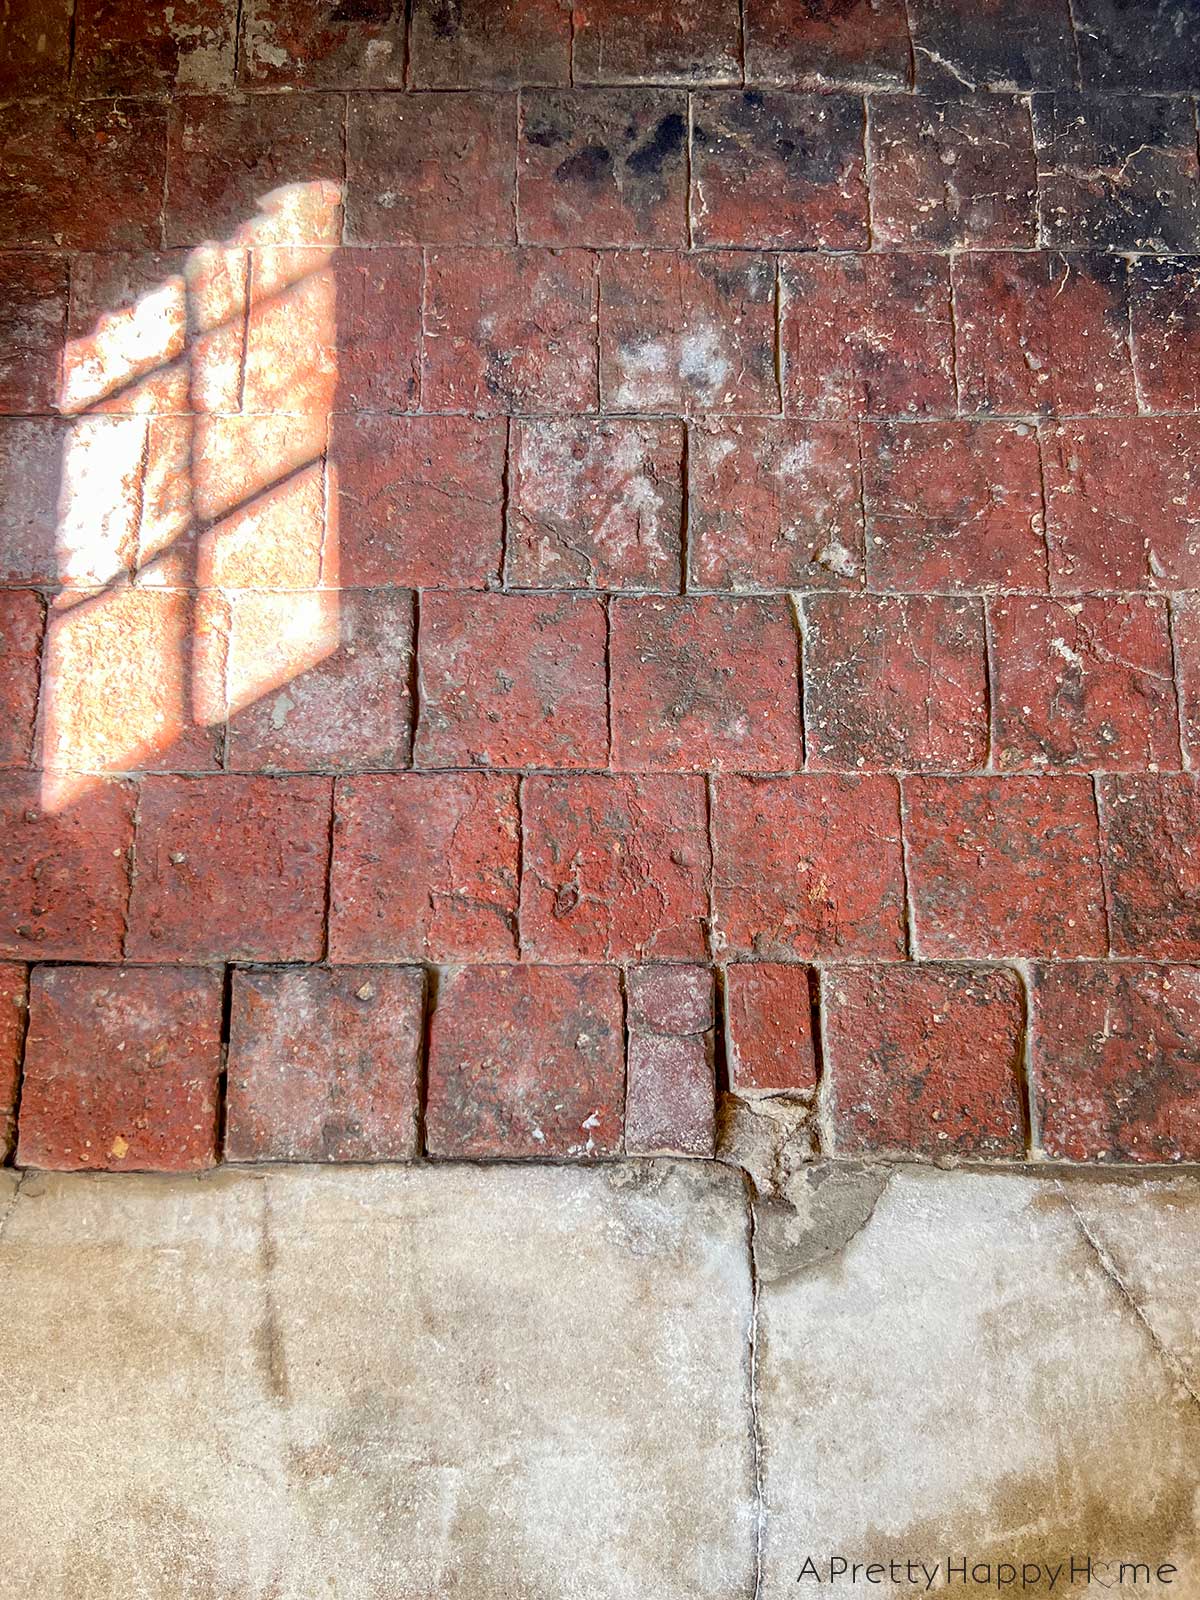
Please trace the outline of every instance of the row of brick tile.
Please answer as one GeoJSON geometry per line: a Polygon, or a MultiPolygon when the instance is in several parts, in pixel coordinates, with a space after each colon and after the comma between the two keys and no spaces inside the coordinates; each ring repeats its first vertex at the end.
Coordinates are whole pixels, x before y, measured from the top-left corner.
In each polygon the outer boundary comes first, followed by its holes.
{"type": "Polygon", "coordinates": [[[326,421],[312,416],[0,418],[0,583],[85,591],[132,578],[143,588],[293,590],[352,588],[705,591],[745,594],[837,589],[918,594],[1113,594],[1200,589],[1200,418],[1156,417],[1041,423],[962,420],[849,424],[750,418],[683,426],[669,419],[567,418],[545,421],[362,414],[326,421]]]}
{"type": "Polygon", "coordinates": [[[0,252],[0,293],[8,327],[0,357],[0,410],[16,414],[93,409],[113,413],[464,411],[480,414],[588,412],[789,414],[809,417],[1001,415],[1130,415],[1200,410],[1200,257],[1122,257],[1093,253],[975,252],[943,257],[880,254],[781,256],[736,252],[620,252],[282,247],[65,256],[41,252],[0,252]]]}
{"type": "Polygon", "coordinates": [[[985,8],[955,0],[851,0],[834,9],[791,0],[683,0],[668,7],[649,7],[632,0],[594,0],[574,8],[555,0],[526,0],[518,7],[482,0],[415,0],[411,3],[317,9],[305,0],[211,0],[179,7],[121,6],[98,0],[19,0],[6,12],[0,94],[25,96],[72,91],[84,95],[165,93],[181,85],[379,89],[623,82],[864,84],[955,93],[964,86],[1183,90],[1200,87],[1200,49],[1185,6],[1110,0],[1014,0],[985,8]]]}
{"type": "Polygon", "coordinates": [[[755,90],[542,89],[516,96],[434,93],[397,96],[183,96],[167,105],[141,100],[0,103],[0,244],[98,250],[196,245],[246,229],[269,194],[307,185],[312,204],[268,204],[252,231],[261,243],[358,243],[721,246],[851,250],[1010,247],[1188,253],[1200,249],[1196,120],[1191,100],[1164,96],[980,95],[937,102],[910,96],[858,97],[755,90]]]}
{"type": "Polygon", "coordinates": [[[523,778],[477,773],[406,773],[352,778],[215,776],[92,782],[60,810],[47,810],[37,776],[7,775],[0,784],[5,835],[0,956],[29,960],[256,961],[437,961],[703,959],[709,955],[818,959],[978,958],[1123,956],[1185,961],[1200,957],[1200,903],[1194,842],[1200,818],[1200,780],[1189,774],[1112,776],[1094,783],[1083,776],[904,778],[809,774],[786,778],[668,775],[580,774],[523,778]]]}
{"type": "Polygon", "coordinates": [[[35,1167],[194,1170],[218,1161],[368,1161],[437,1158],[597,1159],[622,1154],[712,1156],[719,1093],[787,1096],[810,1107],[810,1140],[827,1154],[1007,1160],[1032,1155],[1068,1161],[1168,1162],[1199,1159],[1200,969],[1138,962],[1037,964],[1028,972],[971,963],[833,967],[818,974],[802,965],[747,961],[714,973],[700,966],[476,966],[431,977],[418,967],[343,966],[221,970],[35,965],[27,987],[24,967],[0,966],[0,1160],[16,1138],[16,1160],[35,1167]]]}
{"type": "Polygon", "coordinates": [[[1200,410],[1200,257],[1136,257],[1037,251],[968,252],[949,258],[886,254],[781,256],[719,251],[686,253],[279,246],[66,256],[44,252],[0,251],[0,289],[7,329],[0,355],[0,411],[18,414],[92,409],[139,414],[327,410],[521,412],[779,413],[831,418],[865,415],[1123,415],[1200,410]]]}
{"type": "Polygon", "coordinates": [[[399,771],[407,768],[782,773],[810,770],[942,772],[1153,771],[1200,765],[1200,597],[973,598],[821,593],[798,598],[616,596],[484,594],[428,591],[415,628],[413,595],[392,589],[205,592],[121,587],[80,595],[45,618],[40,594],[0,589],[0,766],[60,773],[399,771]]]}

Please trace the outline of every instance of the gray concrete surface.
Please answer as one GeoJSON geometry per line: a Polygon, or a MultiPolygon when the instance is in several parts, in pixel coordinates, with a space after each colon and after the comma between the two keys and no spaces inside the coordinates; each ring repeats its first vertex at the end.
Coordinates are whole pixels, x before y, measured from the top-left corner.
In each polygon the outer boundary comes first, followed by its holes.
{"type": "MultiPolygon", "coordinates": [[[[752,1218],[742,1175],[717,1164],[652,1162],[595,1169],[458,1167],[226,1170],[200,1180],[0,1174],[0,1397],[8,1464],[0,1482],[0,1590],[45,1600],[543,1600],[919,1594],[908,1581],[816,1583],[803,1576],[806,1560],[1023,1561],[1138,1559],[1179,1568],[1171,1586],[1127,1586],[1107,1567],[1059,1594],[1198,1596],[1200,1180],[1182,1175],[1125,1181],[908,1169],[802,1168],[752,1218]]],[[[953,1595],[997,1594],[993,1581],[934,1582],[953,1595]]]]}

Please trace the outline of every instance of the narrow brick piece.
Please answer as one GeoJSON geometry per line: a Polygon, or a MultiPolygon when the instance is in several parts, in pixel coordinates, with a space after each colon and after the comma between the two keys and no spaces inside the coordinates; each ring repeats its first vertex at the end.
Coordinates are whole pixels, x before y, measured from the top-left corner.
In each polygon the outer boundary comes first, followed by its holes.
{"type": "Polygon", "coordinates": [[[691,170],[693,235],[696,244],[777,248],[866,249],[870,236],[864,160],[864,118],[862,101],[848,96],[808,95],[756,90],[711,91],[694,96],[691,170]]]}
{"type": "Polygon", "coordinates": [[[955,255],[952,263],[956,340],[956,371],[963,410],[1013,415],[1136,411],[1128,338],[1128,309],[1125,260],[1107,254],[1025,252],[972,252],[955,255]]]}
{"type": "MultiPolygon", "coordinates": [[[[338,391],[340,330],[338,324],[337,283],[327,246],[269,245],[250,253],[250,295],[241,403],[249,413],[316,412],[323,414],[333,409],[338,391]]],[[[380,329],[379,356],[382,364],[387,364],[387,337],[380,329]]],[[[414,295],[409,302],[410,314],[417,301],[414,295]]]]}
{"type": "Polygon", "coordinates": [[[807,597],[803,606],[806,733],[808,763],[815,767],[957,770],[983,765],[986,759],[988,694],[983,614],[980,602],[936,596],[891,597],[826,595],[807,597]]]}
{"type": "Polygon", "coordinates": [[[750,593],[757,590],[860,587],[863,567],[863,527],[857,441],[851,425],[781,422],[770,419],[740,419],[721,423],[712,420],[693,428],[689,444],[689,542],[692,587],[750,593]]]}
{"type": "Polygon", "coordinates": [[[419,395],[423,262],[418,249],[374,247],[367,249],[342,248],[333,255],[334,310],[333,328],[336,338],[336,384],[334,406],[341,411],[406,411],[416,409],[419,395]]]}
{"type": "Polygon", "coordinates": [[[730,1090],[737,1095],[776,1094],[810,1095],[816,1089],[817,1077],[812,1027],[816,975],[805,965],[777,962],[737,962],[725,971],[726,1057],[730,1090]]]}
{"type": "Polygon", "coordinates": [[[1052,249],[1100,249],[1116,251],[1184,252],[1200,250],[1200,189],[1195,120],[1189,101],[1177,98],[1143,96],[1034,95],[1033,124],[1038,163],[1041,244],[1052,249]]]}
{"type": "Polygon", "coordinates": [[[1070,89],[1075,83],[1075,51],[1068,0],[908,0],[918,92],[957,94],[966,89],[1070,89]]]}
{"type": "Polygon", "coordinates": [[[677,598],[618,598],[612,603],[610,657],[614,766],[628,769],[792,771],[802,763],[797,630],[786,600],[692,596],[677,598]]]}
{"type": "Polygon", "coordinates": [[[775,368],[775,271],[771,259],[730,252],[707,252],[683,256],[663,251],[606,255],[601,266],[601,386],[604,409],[611,411],[726,412],[778,412],[779,397],[775,368]]]}
{"type": "Polygon", "coordinates": [[[330,953],[334,961],[503,961],[517,957],[519,822],[516,778],[478,773],[430,774],[405,773],[340,779],[336,784],[331,882],[330,953]]]}
{"type": "Polygon", "coordinates": [[[440,982],[431,1030],[426,1121],[428,1154],[461,1159],[500,1158],[588,1159],[620,1152],[624,1109],[624,1063],[622,1002],[616,968],[501,966],[465,968],[446,975],[440,982]]]}
{"type": "Polygon", "coordinates": [[[17,1104],[22,1063],[27,1011],[27,970],[22,964],[4,963],[0,965],[0,1165],[7,1160],[15,1145],[17,1104]]]}
{"type": "Polygon", "coordinates": [[[1165,600],[1143,597],[1048,600],[1012,596],[1000,599],[990,609],[994,687],[993,713],[996,763],[1006,769],[1029,766],[1119,770],[1179,765],[1179,746],[1170,629],[1165,600]]]}
{"type": "Polygon", "coordinates": [[[744,6],[746,70],[747,81],[805,88],[849,87],[880,90],[908,85],[910,44],[903,0],[841,0],[834,6],[809,0],[747,0],[744,6]]]}
{"type": "Polygon", "coordinates": [[[785,408],[789,415],[834,418],[868,415],[949,415],[955,410],[951,306],[948,264],[938,257],[901,254],[834,256],[815,253],[784,258],[782,340],[785,408]]]}
{"type": "Polygon", "coordinates": [[[1082,776],[992,778],[983,777],[907,778],[904,784],[909,880],[918,955],[945,959],[1003,957],[1104,955],[1106,947],[1096,808],[1090,780],[1082,776]]]}
{"type": "Polygon", "coordinates": [[[812,959],[842,956],[899,959],[904,953],[904,884],[901,860],[899,792],[893,777],[806,776],[772,779],[722,777],[716,780],[713,818],[715,947],[733,956],[812,959]]]}
{"type": "Polygon", "coordinates": [[[316,777],[271,778],[214,774],[205,778],[149,777],[141,788],[127,947],[131,959],[159,961],[314,961],[324,949],[324,895],[329,850],[330,780],[316,777]]]}
{"type": "Polygon", "coordinates": [[[1035,967],[1033,975],[1033,1080],[1042,1144],[1047,1156],[1054,1160],[1147,1163],[1200,1160],[1200,972],[1195,967],[1140,963],[1076,963],[1035,967]]]}
{"type": "MultiPolygon", "coordinates": [[[[136,564],[147,472],[147,424],[141,417],[89,416],[73,419],[58,439],[62,451],[56,467],[58,514],[51,551],[33,562],[49,568],[50,581],[84,587],[104,584],[130,576],[136,564]]],[[[23,495],[18,495],[18,509],[22,510],[23,495]]]]}
{"type": "MultiPolygon", "coordinates": [[[[341,276],[349,312],[345,328],[339,321],[338,282],[327,246],[269,245],[249,253],[250,287],[240,405],[249,413],[327,413],[337,404],[343,343],[351,381],[362,372],[353,307],[374,298],[369,277],[364,276],[361,285],[352,285],[353,266],[368,264],[363,251],[347,251],[341,276]]],[[[419,293],[412,274],[409,293],[395,292],[400,315],[389,318],[393,326],[378,328],[375,359],[384,370],[407,364],[410,379],[417,335],[415,314],[419,309],[419,293]]],[[[386,255],[379,260],[384,269],[392,263],[386,255]]],[[[376,278],[373,262],[366,271],[376,278]]],[[[380,384],[385,393],[392,385],[380,384]]]]}
{"type": "Polygon", "coordinates": [[[0,590],[0,768],[23,767],[29,764],[34,755],[34,727],[39,688],[43,623],[43,602],[36,593],[22,590],[0,590]]]}
{"type": "Polygon", "coordinates": [[[413,714],[410,687],[413,597],[405,591],[346,589],[302,592],[241,592],[230,597],[231,616],[226,681],[230,717],[225,762],[232,771],[329,771],[371,767],[385,770],[408,765],[413,714]]]}
{"type": "Polygon", "coordinates": [[[0,246],[109,250],[149,248],[159,244],[166,124],[163,106],[146,101],[97,99],[72,103],[12,101],[0,106],[0,246]]]}
{"type": "Polygon", "coordinates": [[[123,0],[76,0],[74,25],[73,88],[83,98],[111,95],[161,95],[184,89],[222,91],[232,87],[238,8],[237,0],[173,0],[172,5],[128,4],[123,0]]]}
{"type": "Polygon", "coordinates": [[[1189,589],[1200,585],[1200,418],[1139,418],[1135,419],[1070,421],[1041,429],[1052,589],[1067,593],[1090,590],[1189,589]]]}
{"type": "Polygon", "coordinates": [[[682,91],[632,88],[527,91],[522,97],[519,161],[520,230],[523,243],[551,245],[650,245],[685,246],[687,242],[687,97],[682,91]]]}
{"type": "Polygon", "coordinates": [[[831,1081],[830,1109],[837,1151],[849,1155],[892,1153],[961,1158],[1021,1157],[1024,1147],[1020,1081],[1024,1033],[1024,1004],[1018,974],[1005,968],[906,964],[836,969],[827,976],[825,1018],[826,1065],[831,1081]]]}
{"type": "Polygon", "coordinates": [[[683,1036],[702,1033],[712,1028],[714,1021],[714,981],[710,968],[697,965],[670,965],[662,963],[628,968],[626,975],[628,1026],[631,1032],[683,1036]]]}
{"type": "Polygon", "coordinates": [[[171,106],[167,161],[166,244],[193,245],[208,239],[238,238],[261,244],[339,243],[341,235],[342,103],[332,96],[282,94],[230,98],[198,95],[176,99],[171,106]]]}
{"type": "Polygon", "coordinates": [[[212,1166],[217,1158],[222,988],[221,973],[192,968],[37,967],[32,975],[17,1158],[21,1165],[53,1169],[193,1171],[212,1166]]]}
{"type": "Polygon", "coordinates": [[[74,805],[50,810],[51,795],[41,773],[0,774],[0,825],[5,843],[0,868],[0,956],[29,960],[100,961],[120,959],[128,896],[135,796],[133,784],[97,778],[84,783],[74,805]]]}
{"type": "Polygon", "coordinates": [[[570,81],[572,23],[570,9],[557,0],[413,0],[411,11],[411,69],[413,86],[424,88],[514,87],[523,84],[565,84],[570,81]]]}
{"type": "Polygon", "coordinates": [[[1103,777],[1099,786],[1111,939],[1113,955],[1169,960],[1200,959],[1200,778],[1187,772],[1103,777]]]}
{"type": "Polygon", "coordinates": [[[1200,411],[1200,261],[1195,258],[1141,258],[1129,262],[1133,366],[1143,407],[1151,411],[1200,411]]]}
{"type": "Polygon", "coordinates": [[[1042,490],[1037,437],[1029,425],[982,422],[958,422],[941,424],[880,423],[867,425],[862,433],[868,579],[872,587],[918,591],[1044,590],[1047,586],[1042,490]]]}
{"type": "Polygon", "coordinates": [[[736,0],[676,0],[670,5],[646,5],[640,0],[588,0],[573,12],[573,71],[576,82],[737,83],[741,75],[739,7],[736,0]]]}
{"type": "Polygon", "coordinates": [[[429,244],[507,244],[515,239],[516,101],[511,95],[416,94],[351,97],[347,125],[347,238],[358,243],[429,244]]]}
{"type": "Polygon", "coordinates": [[[424,988],[423,973],[413,968],[323,967],[262,972],[235,972],[233,978],[226,1113],[225,1157],[237,1161],[406,1161],[418,1154],[417,1110],[424,988]]]}
{"type": "Polygon", "coordinates": [[[422,598],[419,643],[420,706],[415,759],[419,766],[596,767],[605,765],[608,745],[605,684],[606,620],[601,601],[580,595],[476,595],[429,593],[422,598]]]}
{"type": "Polygon", "coordinates": [[[678,775],[628,776],[582,774],[552,778],[531,776],[524,781],[522,804],[524,831],[521,919],[522,949],[533,960],[697,959],[705,956],[710,867],[704,778],[678,775]]]}
{"type": "Polygon", "coordinates": [[[512,422],[506,580],[512,587],[544,589],[581,588],[678,590],[681,564],[683,425],[665,420],[567,418],[547,421],[512,422]]]}
{"type": "Polygon", "coordinates": [[[428,408],[490,412],[594,411],[597,400],[596,341],[596,261],[588,251],[478,249],[469,251],[433,250],[428,255],[425,323],[423,401],[428,408]]]}
{"type": "Polygon", "coordinates": [[[313,89],[403,89],[404,83],[406,8],[402,0],[371,0],[367,3],[315,7],[302,0],[247,0],[244,9],[241,79],[247,86],[313,89]]]}
{"type": "Polygon", "coordinates": [[[505,432],[503,421],[453,417],[396,417],[367,414],[335,419],[330,456],[337,493],[337,567],[342,583],[372,585],[481,587],[498,577],[501,551],[505,432]]]}
{"type": "Polygon", "coordinates": [[[1027,102],[991,94],[940,102],[912,96],[873,96],[869,103],[871,150],[871,213],[873,242],[883,248],[979,249],[1004,247],[1031,248],[1037,243],[1037,176],[1027,102]]]}
{"type": "Polygon", "coordinates": [[[714,1020],[712,973],[704,967],[641,966],[630,969],[627,977],[629,1012],[628,1078],[625,1114],[625,1152],[631,1155],[674,1155],[712,1158],[715,1138],[714,1020]]]}
{"type": "Polygon", "coordinates": [[[38,253],[6,252],[0,255],[0,413],[49,412],[57,404],[67,307],[67,260],[62,256],[38,253]]]}

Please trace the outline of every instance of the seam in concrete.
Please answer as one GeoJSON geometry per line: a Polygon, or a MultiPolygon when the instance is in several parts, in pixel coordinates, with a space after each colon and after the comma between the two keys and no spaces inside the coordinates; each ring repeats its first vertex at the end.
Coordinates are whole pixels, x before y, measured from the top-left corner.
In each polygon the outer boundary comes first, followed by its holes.
{"type": "Polygon", "coordinates": [[[11,1197],[0,1218],[0,1246],[2,1246],[7,1228],[15,1209],[22,1190],[27,1180],[35,1169],[23,1169],[12,1192],[11,1197]]]}
{"type": "Polygon", "coordinates": [[[1103,1273],[1111,1282],[1126,1305],[1145,1331],[1163,1367],[1180,1386],[1195,1406],[1200,1409],[1200,1395],[1193,1387],[1179,1359],[1162,1340],[1122,1277],[1112,1257],[1088,1227],[1061,1180],[1056,1180],[1055,1185],[1066,1204],[1082,1236],[1093,1253],[1103,1273]]]}
{"type": "Polygon", "coordinates": [[[748,1328],[748,1381],[752,1466],[754,1481],[754,1527],[753,1600],[760,1600],[764,1571],[766,1510],[764,1494],[763,1447],[758,1400],[758,1365],[760,1286],[756,1262],[756,1244],[757,1222],[753,1181],[744,1170],[738,1169],[742,1178],[747,1208],[747,1244],[751,1292],[750,1314],[748,1328]]]}

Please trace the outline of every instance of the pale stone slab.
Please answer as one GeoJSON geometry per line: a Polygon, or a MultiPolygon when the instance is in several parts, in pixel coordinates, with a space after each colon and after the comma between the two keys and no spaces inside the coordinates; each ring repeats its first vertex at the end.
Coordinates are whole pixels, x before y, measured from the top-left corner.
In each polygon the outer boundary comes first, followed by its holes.
{"type": "Polygon", "coordinates": [[[0,1481],[3,1566],[12,1591],[50,1600],[378,1600],[509,1600],[513,1596],[675,1600],[750,1595],[753,1587],[755,1516],[748,1352],[751,1297],[746,1196],[740,1176],[716,1165],[653,1163],[587,1170],[543,1167],[227,1171],[200,1180],[27,1176],[0,1244],[0,1403],[10,1466],[0,1481]]]}
{"type": "MultiPolygon", "coordinates": [[[[859,1596],[916,1591],[842,1579],[835,1591],[796,1582],[808,1555],[820,1563],[836,1553],[862,1562],[973,1556],[984,1562],[1136,1557],[1179,1565],[1178,1586],[1160,1593],[1200,1593],[1196,1466],[1200,1458],[1200,1405],[1181,1379],[1198,1351],[1194,1315],[1179,1310],[1196,1292],[1195,1179],[1132,1188],[1071,1180],[1071,1204],[1055,1179],[907,1168],[893,1171],[865,1221],[860,1187],[850,1198],[843,1247],[785,1271],[766,1237],[757,1326],[757,1387],[764,1500],[762,1598],[830,1593],[859,1596]],[[1136,1309],[1079,1223],[1086,1216],[1147,1299],[1146,1315],[1136,1309]],[[1146,1318],[1158,1318],[1179,1352],[1167,1357],[1146,1318]],[[1144,1250],[1155,1264],[1136,1269],[1144,1250]]],[[[1078,1593],[1113,1594],[1113,1573],[1102,1573],[1078,1593]]],[[[994,1586],[953,1586],[955,1594],[997,1593],[994,1586]]]]}

